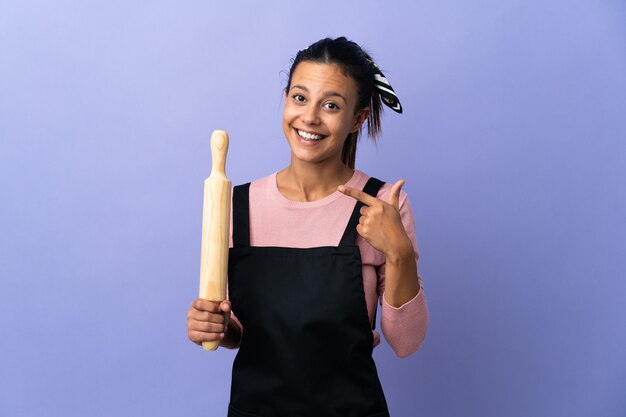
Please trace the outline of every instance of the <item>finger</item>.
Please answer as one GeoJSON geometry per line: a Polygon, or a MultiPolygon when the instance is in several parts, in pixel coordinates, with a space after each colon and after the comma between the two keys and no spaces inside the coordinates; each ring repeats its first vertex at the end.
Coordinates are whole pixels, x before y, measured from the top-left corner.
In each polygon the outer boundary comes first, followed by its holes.
{"type": "Polygon", "coordinates": [[[202,342],[214,341],[223,339],[225,333],[209,333],[191,330],[187,333],[190,340],[197,344],[202,344],[202,342]]]}
{"type": "Polygon", "coordinates": [[[402,187],[405,183],[405,179],[400,179],[393,185],[391,190],[390,193],[389,199],[389,203],[398,209],[399,209],[399,199],[400,191],[402,187]]]}
{"type": "Polygon", "coordinates": [[[366,241],[368,241],[368,238],[366,237],[365,228],[362,224],[358,224],[356,227],[357,233],[366,241]]]}
{"type": "Polygon", "coordinates": [[[188,324],[188,329],[190,330],[208,333],[225,333],[225,328],[224,324],[197,321],[191,320],[188,324]]]}
{"type": "Polygon", "coordinates": [[[192,308],[195,308],[196,310],[212,312],[213,313],[217,313],[221,312],[219,307],[220,303],[219,302],[215,302],[203,299],[197,299],[192,302],[192,308]]]}
{"type": "Polygon", "coordinates": [[[340,185],[337,190],[344,194],[354,198],[359,201],[369,206],[374,204],[379,201],[377,198],[369,195],[360,190],[350,187],[344,185],[340,185]]]}
{"type": "Polygon", "coordinates": [[[204,311],[197,311],[191,310],[188,315],[188,319],[202,322],[223,323],[225,322],[225,314],[219,313],[212,313],[204,311]]]}
{"type": "Polygon", "coordinates": [[[367,215],[369,210],[370,210],[370,207],[366,205],[366,206],[361,207],[360,212],[361,215],[365,216],[367,215]]]}

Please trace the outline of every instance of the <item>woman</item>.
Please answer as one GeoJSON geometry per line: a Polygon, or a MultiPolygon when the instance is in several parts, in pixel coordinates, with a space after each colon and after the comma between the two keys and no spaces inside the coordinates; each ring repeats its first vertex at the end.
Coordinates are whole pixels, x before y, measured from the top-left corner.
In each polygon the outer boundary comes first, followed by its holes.
{"type": "Polygon", "coordinates": [[[371,354],[380,337],[373,329],[378,302],[382,305],[381,326],[386,339],[401,358],[417,351],[425,335],[428,314],[417,268],[417,251],[412,213],[400,180],[390,187],[354,169],[357,140],[361,127],[367,119],[369,135],[373,137],[380,132],[381,102],[400,113],[402,108],[391,87],[369,55],[356,44],[343,38],[324,39],[299,52],[293,62],[285,92],[283,129],[291,151],[291,165],[275,174],[235,188],[233,195],[233,225],[229,264],[229,301],[215,303],[199,299],[194,301],[188,313],[188,335],[194,343],[219,339],[221,347],[240,348],[234,361],[229,417],[276,416],[388,416],[387,407],[371,354]]]}

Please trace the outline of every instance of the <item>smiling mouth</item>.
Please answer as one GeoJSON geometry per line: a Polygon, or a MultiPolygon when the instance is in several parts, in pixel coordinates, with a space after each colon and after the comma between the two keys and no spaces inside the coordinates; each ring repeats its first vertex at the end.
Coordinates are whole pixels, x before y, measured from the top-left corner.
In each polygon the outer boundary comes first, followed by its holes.
{"type": "Polygon", "coordinates": [[[309,132],[299,129],[295,129],[298,136],[307,141],[318,141],[324,139],[326,136],[314,133],[309,132]]]}

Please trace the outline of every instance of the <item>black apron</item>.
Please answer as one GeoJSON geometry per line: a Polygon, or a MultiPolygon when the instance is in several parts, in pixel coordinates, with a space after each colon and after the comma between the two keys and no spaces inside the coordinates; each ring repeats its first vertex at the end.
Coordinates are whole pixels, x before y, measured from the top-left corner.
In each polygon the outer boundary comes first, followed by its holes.
{"type": "MultiPolygon", "coordinates": [[[[233,367],[229,417],[389,417],[388,410],[372,356],[373,334],[367,311],[363,285],[361,255],[355,240],[362,202],[356,204],[339,246],[307,248],[251,247],[249,236],[249,183],[233,189],[233,246],[229,253],[229,295],[233,308],[244,329],[240,346],[233,367]]],[[[383,183],[371,177],[363,190],[374,197],[383,183]]]]}

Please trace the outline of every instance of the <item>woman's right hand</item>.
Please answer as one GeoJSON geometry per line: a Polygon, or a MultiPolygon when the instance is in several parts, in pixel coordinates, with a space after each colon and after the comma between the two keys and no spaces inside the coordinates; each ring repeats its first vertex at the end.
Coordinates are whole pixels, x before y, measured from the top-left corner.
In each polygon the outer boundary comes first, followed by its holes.
{"type": "Polygon", "coordinates": [[[219,340],[221,345],[229,325],[231,313],[231,303],[227,299],[221,302],[214,302],[203,299],[195,299],[192,303],[187,315],[188,335],[189,339],[200,346],[204,342],[219,340]]]}

